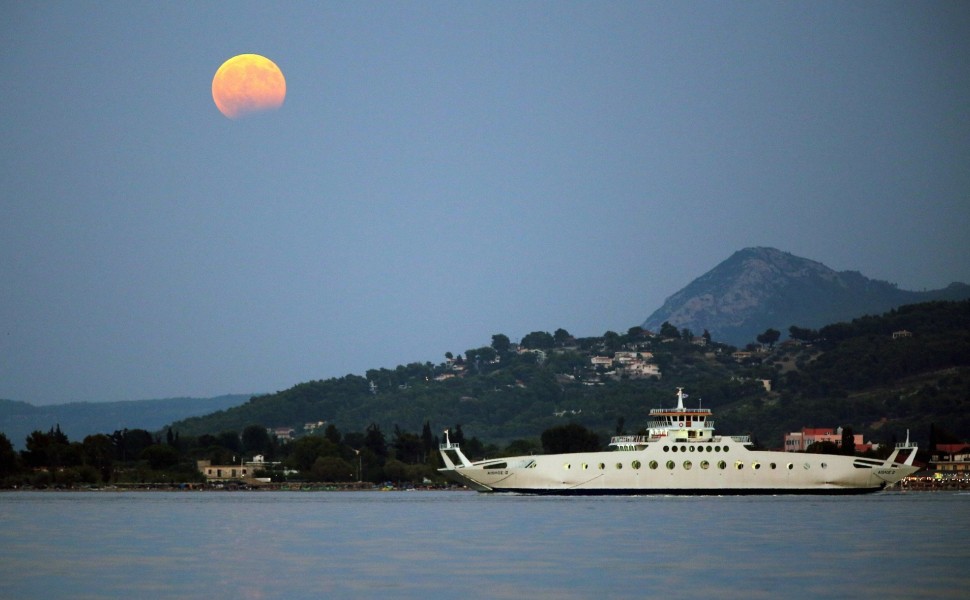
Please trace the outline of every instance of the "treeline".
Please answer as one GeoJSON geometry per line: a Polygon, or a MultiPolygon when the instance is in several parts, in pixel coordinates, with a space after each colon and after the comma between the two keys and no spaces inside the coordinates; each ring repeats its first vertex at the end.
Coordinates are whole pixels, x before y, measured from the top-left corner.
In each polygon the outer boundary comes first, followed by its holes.
{"type": "MultiPolygon", "coordinates": [[[[262,425],[249,425],[241,432],[225,431],[213,436],[183,437],[169,429],[162,435],[136,429],[86,436],[82,442],[72,442],[56,426],[47,432],[35,431],[26,438],[26,449],[18,453],[4,434],[0,433],[0,488],[68,488],[137,483],[201,483],[206,480],[196,465],[198,460],[207,460],[214,465],[257,465],[255,477],[265,477],[275,482],[360,482],[406,484],[441,483],[445,481],[436,470],[443,466],[438,449],[440,441],[427,423],[419,435],[396,427],[389,439],[375,423],[362,432],[341,433],[332,423],[321,432],[284,441],[272,435],[262,425]],[[257,455],[262,457],[262,463],[252,463],[257,455]]],[[[484,444],[476,437],[466,438],[459,424],[449,430],[449,442],[460,444],[465,454],[476,459],[493,456],[576,451],[602,448],[605,442],[599,435],[578,424],[571,423],[546,430],[539,441],[530,439],[515,440],[504,448],[484,444]]]]}

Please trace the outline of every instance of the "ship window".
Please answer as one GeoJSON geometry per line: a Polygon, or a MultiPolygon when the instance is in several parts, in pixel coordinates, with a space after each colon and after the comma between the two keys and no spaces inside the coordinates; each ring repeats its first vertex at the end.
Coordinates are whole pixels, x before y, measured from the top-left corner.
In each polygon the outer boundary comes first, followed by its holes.
{"type": "Polygon", "coordinates": [[[690,470],[692,467],[692,462],[688,460],[686,461],[684,461],[683,466],[685,470],[690,470]]]}
{"type": "Polygon", "coordinates": [[[641,467],[641,462],[638,460],[634,460],[631,465],[633,469],[640,469],[641,467]]]}
{"type": "Polygon", "coordinates": [[[599,463],[598,467],[600,471],[601,470],[605,469],[605,464],[603,463],[599,463]]]}
{"type": "Polygon", "coordinates": [[[711,446],[707,446],[706,449],[707,452],[711,452],[712,451],[712,447],[711,446]]]}
{"type": "Polygon", "coordinates": [[[675,464],[674,461],[670,460],[668,460],[666,464],[666,466],[669,470],[673,470],[675,468],[675,464]]]}
{"type": "Polygon", "coordinates": [[[744,465],[743,462],[740,461],[736,461],[735,466],[737,470],[739,470],[743,469],[744,465]]]}
{"type": "Polygon", "coordinates": [[[824,469],[827,468],[827,463],[822,462],[820,466],[824,469]]]}
{"type": "Polygon", "coordinates": [[[572,466],[568,463],[565,463],[564,465],[564,469],[569,470],[571,467],[572,466]]]}
{"type": "Polygon", "coordinates": [[[622,463],[618,462],[616,464],[616,469],[620,470],[623,468],[622,463]]]}
{"type": "Polygon", "coordinates": [[[677,452],[678,451],[678,447],[677,446],[673,446],[672,449],[673,452],[677,452]]]}
{"type": "Polygon", "coordinates": [[[588,468],[588,464],[586,463],[582,463],[581,466],[582,470],[587,470],[588,468]]]}
{"type": "Polygon", "coordinates": [[[670,451],[670,447],[668,446],[664,446],[663,449],[664,452],[668,452],[670,451]]]}
{"type": "Polygon", "coordinates": [[[489,465],[484,465],[483,468],[488,469],[503,469],[507,468],[507,463],[505,462],[496,462],[498,463],[487,464],[489,465]]]}
{"type": "Polygon", "coordinates": [[[709,468],[710,464],[707,460],[704,460],[700,462],[700,467],[705,470],[709,468]]]}
{"type": "Polygon", "coordinates": [[[726,462],[722,460],[720,461],[718,461],[717,466],[719,469],[724,470],[726,467],[726,462]]]}
{"type": "Polygon", "coordinates": [[[776,463],[772,462],[771,464],[770,462],[770,467],[772,470],[776,469],[777,466],[776,463]]]}
{"type": "Polygon", "coordinates": [[[761,468],[761,464],[757,462],[752,463],[752,467],[754,470],[758,470],[761,468]]]}
{"type": "Polygon", "coordinates": [[[689,447],[689,451],[692,452],[696,451],[695,450],[695,448],[693,445],[689,447]]]}
{"type": "Polygon", "coordinates": [[[724,452],[728,452],[729,450],[729,446],[725,445],[723,448],[724,452]]]}
{"type": "Polygon", "coordinates": [[[787,469],[790,470],[791,470],[795,467],[794,466],[792,463],[788,463],[787,465],[787,469]]]}
{"type": "Polygon", "coordinates": [[[715,452],[720,452],[721,450],[720,446],[715,446],[714,449],[715,452]]]}
{"type": "Polygon", "coordinates": [[[653,460],[649,462],[649,468],[653,470],[655,470],[658,468],[658,464],[657,461],[653,460]]]}

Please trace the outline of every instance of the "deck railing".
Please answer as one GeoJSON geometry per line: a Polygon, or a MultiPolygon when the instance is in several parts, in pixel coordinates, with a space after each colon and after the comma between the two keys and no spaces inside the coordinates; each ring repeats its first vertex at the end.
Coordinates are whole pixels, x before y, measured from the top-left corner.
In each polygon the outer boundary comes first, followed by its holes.
{"type": "Polygon", "coordinates": [[[649,436],[629,435],[624,435],[622,436],[615,436],[611,438],[610,445],[631,444],[644,444],[649,442],[649,436]]]}

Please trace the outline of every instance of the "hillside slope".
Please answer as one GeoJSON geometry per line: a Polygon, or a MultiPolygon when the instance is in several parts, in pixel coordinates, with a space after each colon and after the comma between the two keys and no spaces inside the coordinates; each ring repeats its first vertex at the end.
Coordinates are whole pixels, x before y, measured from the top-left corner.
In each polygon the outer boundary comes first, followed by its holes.
{"type": "Polygon", "coordinates": [[[782,433],[806,426],[828,427],[847,426],[883,442],[911,428],[914,439],[926,442],[929,422],[943,425],[960,437],[970,437],[970,301],[930,303],[908,306],[880,315],[830,325],[816,332],[816,339],[803,344],[786,344],[739,362],[732,354],[733,348],[714,343],[702,347],[685,339],[663,340],[632,331],[618,339],[588,338],[548,349],[540,363],[533,352],[504,354],[475,371],[437,382],[434,377],[447,371],[447,365],[416,364],[367,372],[367,377],[354,376],[304,383],[275,394],[254,398],[244,405],[215,414],[174,423],[172,427],[183,435],[237,431],[254,424],[292,427],[300,433],[304,422],[327,421],[343,431],[361,431],[373,424],[384,430],[420,431],[426,422],[436,431],[459,424],[467,434],[495,443],[535,437],[547,428],[574,420],[606,436],[618,430],[635,431],[647,422],[650,409],[670,403],[674,388],[683,385],[696,400],[715,410],[722,433],[752,433],[769,445],[779,446],[782,433]],[[588,364],[592,356],[610,355],[616,350],[634,347],[650,354],[663,373],[662,379],[613,379],[584,371],[579,365],[588,364]],[[892,333],[902,328],[912,332],[910,337],[894,339],[892,333]],[[773,390],[767,393],[761,380],[770,380],[773,390]]]}

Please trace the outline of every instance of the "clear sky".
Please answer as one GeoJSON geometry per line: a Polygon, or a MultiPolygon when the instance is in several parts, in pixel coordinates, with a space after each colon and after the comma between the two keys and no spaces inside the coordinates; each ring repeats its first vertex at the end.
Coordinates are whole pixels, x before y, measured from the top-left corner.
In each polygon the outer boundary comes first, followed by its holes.
{"type": "Polygon", "coordinates": [[[419,361],[441,362],[446,354],[489,344],[496,332],[517,340],[531,331],[563,328],[580,337],[637,326],[669,296],[744,246],[769,246],[911,289],[940,288],[954,281],[970,282],[970,3],[964,2],[123,2],[7,2],[0,34],[0,397],[40,404],[277,391],[307,381],[419,361]],[[222,117],[211,100],[211,79],[222,62],[239,53],[261,53],[281,67],[289,88],[282,108],[237,121],[222,117]]]}

